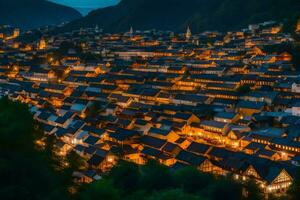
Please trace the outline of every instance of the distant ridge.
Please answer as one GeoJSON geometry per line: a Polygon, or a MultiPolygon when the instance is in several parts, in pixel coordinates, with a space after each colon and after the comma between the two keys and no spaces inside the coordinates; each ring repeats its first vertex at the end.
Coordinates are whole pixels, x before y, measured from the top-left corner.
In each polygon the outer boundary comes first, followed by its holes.
{"type": "Polygon", "coordinates": [[[217,30],[224,31],[237,29],[252,23],[274,20],[283,21],[289,24],[294,24],[300,15],[300,0],[209,0],[122,0],[118,5],[100,9],[93,11],[85,17],[74,21],[65,26],[64,30],[70,30],[82,27],[93,27],[97,25],[108,32],[112,32],[127,31],[131,25],[136,29],[150,29],[154,28],[162,30],[184,31],[188,25],[195,32],[206,30],[217,30]]]}
{"type": "Polygon", "coordinates": [[[81,13],[81,15],[85,16],[91,12],[92,11],[96,9],[94,8],[80,7],[74,7],[75,9],[81,13]]]}
{"type": "Polygon", "coordinates": [[[72,8],[54,3],[44,0],[0,0],[0,24],[6,24],[22,28],[27,29],[35,28],[48,25],[55,25],[59,24],[63,22],[70,21],[80,18],[82,16],[79,12],[72,8]]]}

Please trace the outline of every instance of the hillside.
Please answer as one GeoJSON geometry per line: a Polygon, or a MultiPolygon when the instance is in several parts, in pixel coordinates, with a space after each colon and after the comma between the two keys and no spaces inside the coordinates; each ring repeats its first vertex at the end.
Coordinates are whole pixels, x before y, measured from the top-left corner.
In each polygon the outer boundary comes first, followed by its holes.
{"type": "Polygon", "coordinates": [[[240,28],[251,23],[260,22],[270,20],[275,20],[284,21],[289,24],[294,23],[300,15],[300,1],[298,0],[236,0],[122,0],[118,5],[100,9],[94,11],[85,17],[75,21],[67,25],[63,30],[68,30],[81,27],[92,27],[97,24],[106,31],[111,32],[123,31],[128,30],[131,25],[136,29],[150,29],[154,28],[163,30],[184,31],[187,26],[191,26],[194,32],[205,30],[230,30],[240,28]]]}
{"type": "Polygon", "coordinates": [[[0,24],[7,24],[19,27],[24,29],[35,28],[42,26],[49,25],[59,24],[66,21],[71,21],[77,19],[81,17],[80,13],[74,9],[43,0],[0,0],[0,24]]]}

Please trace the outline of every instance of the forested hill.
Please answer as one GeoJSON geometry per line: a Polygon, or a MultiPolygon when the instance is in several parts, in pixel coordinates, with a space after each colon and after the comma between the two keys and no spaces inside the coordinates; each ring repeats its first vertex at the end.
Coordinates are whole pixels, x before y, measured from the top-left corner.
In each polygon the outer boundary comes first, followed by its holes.
{"type": "Polygon", "coordinates": [[[63,22],[70,21],[80,18],[81,14],[77,11],[75,9],[53,3],[46,0],[0,0],[0,25],[10,25],[18,27],[25,29],[35,28],[48,25],[55,25],[59,24],[63,22]]]}
{"type": "Polygon", "coordinates": [[[251,23],[260,22],[271,20],[275,20],[282,21],[288,24],[294,24],[300,15],[300,0],[122,0],[118,5],[100,9],[94,11],[85,17],[74,21],[66,26],[63,30],[69,30],[81,27],[93,27],[97,25],[108,32],[115,32],[128,30],[131,25],[136,29],[150,29],[154,28],[162,30],[166,30],[181,31],[185,30],[188,25],[191,26],[194,32],[206,30],[233,30],[247,25],[251,23]]]}

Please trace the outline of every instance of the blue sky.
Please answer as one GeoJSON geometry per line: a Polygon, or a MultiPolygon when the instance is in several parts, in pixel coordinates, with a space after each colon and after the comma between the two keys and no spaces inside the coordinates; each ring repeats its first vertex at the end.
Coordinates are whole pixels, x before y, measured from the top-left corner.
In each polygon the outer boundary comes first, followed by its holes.
{"type": "Polygon", "coordinates": [[[73,7],[90,8],[97,8],[104,7],[108,6],[113,5],[119,2],[119,0],[49,0],[51,1],[62,4],[67,5],[73,7]]]}

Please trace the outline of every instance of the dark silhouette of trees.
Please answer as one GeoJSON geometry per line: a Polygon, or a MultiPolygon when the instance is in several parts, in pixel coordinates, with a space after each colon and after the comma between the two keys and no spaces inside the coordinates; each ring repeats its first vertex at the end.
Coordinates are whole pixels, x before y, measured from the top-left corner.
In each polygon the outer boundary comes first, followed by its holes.
{"type": "Polygon", "coordinates": [[[37,127],[32,118],[32,116],[28,110],[27,106],[17,103],[9,101],[6,97],[0,100],[0,178],[0,198],[8,200],[11,199],[29,199],[33,200],[38,199],[64,199],[68,198],[63,179],[65,178],[51,167],[55,164],[52,159],[51,159],[46,156],[46,152],[39,150],[36,146],[35,141],[42,139],[42,132],[37,127]]]}

